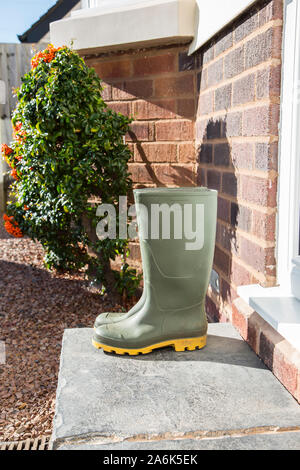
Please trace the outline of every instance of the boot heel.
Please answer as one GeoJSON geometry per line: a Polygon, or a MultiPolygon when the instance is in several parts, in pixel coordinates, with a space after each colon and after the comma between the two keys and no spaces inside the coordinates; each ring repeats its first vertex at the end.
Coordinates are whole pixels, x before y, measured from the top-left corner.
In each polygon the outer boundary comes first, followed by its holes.
{"type": "Polygon", "coordinates": [[[187,339],[180,339],[175,341],[173,345],[174,348],[176,352],[182,352],[186,350],[191,351],[193,351],[197,349],[201,349],[205,347],[206,346],[206,342],[207,336],[203,336],[203,337],[187,339]]]}

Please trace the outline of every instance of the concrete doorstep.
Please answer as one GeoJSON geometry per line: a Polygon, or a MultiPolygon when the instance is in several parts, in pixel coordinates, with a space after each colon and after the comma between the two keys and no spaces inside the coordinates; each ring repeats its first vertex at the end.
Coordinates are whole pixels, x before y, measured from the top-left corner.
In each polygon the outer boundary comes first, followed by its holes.
{"type": "Polygon", "coordinates": [[[176,353],[171,349],[160,350],[146,356],[129,357],[106,354],[93,348],[91,344],[92,329],[66,330],[64,334],[51,448],[62,450],[143,450],[261,449],[300,450],[300,406],[241,338],[231,324],[209,324],[208,346],[200,351],[176,353]]]}

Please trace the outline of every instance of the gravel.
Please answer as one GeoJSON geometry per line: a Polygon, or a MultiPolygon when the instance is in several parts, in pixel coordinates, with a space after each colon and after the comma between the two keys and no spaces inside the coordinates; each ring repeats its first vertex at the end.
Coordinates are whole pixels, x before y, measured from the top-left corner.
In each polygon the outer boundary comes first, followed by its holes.
{"type": "Polygon", "coordinates": [[[121,311],[121,307],[116,299],[111,296],[102,297],[94,290],[89,288],[82,272],[75,275],[54,273],[46,270],[43,265],[43,251],[40,245],[27,238],[15,239],[6,233],[0,220],[0,341],[5,341],[6,355],[6,363],[0,365],[0,441],[16,441],[50,435],[55,404],[55,397],[62,337],[64,329],[69,328],[91,327],[95,318],[100,312],[111,311],[121,311]]]}

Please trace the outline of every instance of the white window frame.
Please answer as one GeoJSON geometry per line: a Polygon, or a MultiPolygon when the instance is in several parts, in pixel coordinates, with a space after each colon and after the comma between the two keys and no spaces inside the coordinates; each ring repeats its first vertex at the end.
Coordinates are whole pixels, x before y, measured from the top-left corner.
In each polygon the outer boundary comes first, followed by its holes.
{"type": "Polygon", "coordinates": [[[300,198],[300,6],[298,0],[288,0],[285,4],[282,81],[279,162],[279,184],[277,238],[277,279],[281,289],[287,292],[291,292],[291,272],[294,258],[299,258],[299,220],[300,198]]]}

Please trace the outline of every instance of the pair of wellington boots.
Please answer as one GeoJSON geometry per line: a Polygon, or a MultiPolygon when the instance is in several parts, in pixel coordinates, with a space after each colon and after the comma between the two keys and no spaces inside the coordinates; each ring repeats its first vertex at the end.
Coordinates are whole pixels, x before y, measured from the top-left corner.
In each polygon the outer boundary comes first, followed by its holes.
{"type": "Polygon", "coordinates": [[[93,346],[107,352],[134,355],[151,353],[154,349],[170,346],[179,351],[201,349],[206,345],[207,323],[205,308],[205,299],[211,272],[215,245],[217,210],[217,192],[200,187],[195,188],[159,189],[142,189],[134,191],[144,279],[144,292],[138,303],[128,313],[102,313],[97,317],[94,327],[93,346]]]}

